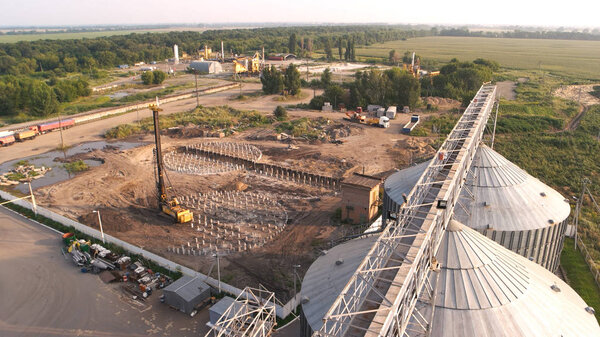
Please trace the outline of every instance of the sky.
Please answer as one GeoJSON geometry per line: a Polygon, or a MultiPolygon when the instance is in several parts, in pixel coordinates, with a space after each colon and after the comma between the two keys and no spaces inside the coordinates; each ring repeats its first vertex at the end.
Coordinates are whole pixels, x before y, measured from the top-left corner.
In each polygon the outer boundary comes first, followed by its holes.
{"type": "Polygon", "coordinates": [[[533,0],[476,1],[472,0],[385,1],[381,0],[300,0],[292,1],[286,0],[220,1],[198,0],[15,0],[0,0],[0,26],[57,26],[82,25],[163,24],[238,23],[242,22],[333,23],[411,23],[467,25],[471,24],[498,25],[599,27],[600,0],[543,1],[533,0]]]}

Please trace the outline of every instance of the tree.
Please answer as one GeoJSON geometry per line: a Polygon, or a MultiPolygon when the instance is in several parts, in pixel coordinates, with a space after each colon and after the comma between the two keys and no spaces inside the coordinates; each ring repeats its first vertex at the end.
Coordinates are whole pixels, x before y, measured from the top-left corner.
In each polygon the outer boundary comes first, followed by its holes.
{"type": "Polygon", "coordinates": [[[160,70],[156,70],[152,71],[153,78],[152,81],[153,84],[161,84],[166,78],[167,77],[166,73],[160,70]]]}
{"type": "Polygon", "coordinates": [[[340,86],[336,84],[332,84],[327,87],[324,92],[323,96],[327,98],[329,101],[333,103],[334,108],[337,108],[338,103],[340,103],[343,101],[343,97],[345,92],[343,88],[340,86]]]}
{"type": "Polygon", "coordinates": [[[28,92],[29,108],[32,113],[37,116],[47,116],[52,115],[58,112],[59,107],[59,103],[52,88],[45,83],[41,81],[33,81],[30,86],[28,92]]]}
{"type": "Polygon", "coordinates": [[[297,38],[295,33],[292,33],[289,38],[288,47],[290,53],[294,54],[296,50],[297,42],[297,38]]]}
{"type": "Polygon", "coordinates": [[[345,61],[346,61],[350,60],[351,56],[351,43],[348,39],[348,41],[346,41],[346,48],[344,56],[345,61]]]}
{"type": "Polygon", "coordinates": [[[400,54],[395,50],[391,50],[389,53],[389,62],[394,65],[399,65],[400,58],[400,54]]]}
{"type": "Polygon", "coordinates": [[[277,119],[281,121],[286,120],[288,116],[287,111],[283,106],[280,105],[276,107],[276,108],[274,111],[274,115],[277,119]]]}
{"type": "Polygon", "coordinates": [[[267,67],[263,70],[261,78],[262,89],[265,94],[278,94],[282,92],[284,87],[284,81],[283,76],[279,70],[273,65],[271,67],[267,67]]]}
{"type": "Polygon", "coordinates": [[[147,85],[152,84],[154,80],[154,76],[153,71],[145,71],[141,76],[141,78],[143,82],[143,84],[147,85]]]}
{"type": "Polygon", "coordinates": [[[301,88],[301,82],[300,73],[297,68],[294,64],[290,64],[285,72],[284,84],[285,88],[290,95],[298,95],[301,91],[300,86],[301,88]]]}
{"type": "Polygon", "coordinates": [[[339,58],[340,62],[342,60],[343,52],[342,42],[342,38],[340,38],[342,37],[338,38],[338,48],[339,58]]]}
{"type": "Polygon", "coordinates": [[[325,41],[324,48],[324,52],[325,50],[327,60],[330,61],[333,59],[332,44],[331,38],[327,37],[325,41]]]}
{"type": "Polygon", "coordinates": [[[331,84],[332,80],[332,75],[331,71],[329,67],[327,67],[323,72],[321,75],[321,80],[322,86],[326,88],[331,84]]]}

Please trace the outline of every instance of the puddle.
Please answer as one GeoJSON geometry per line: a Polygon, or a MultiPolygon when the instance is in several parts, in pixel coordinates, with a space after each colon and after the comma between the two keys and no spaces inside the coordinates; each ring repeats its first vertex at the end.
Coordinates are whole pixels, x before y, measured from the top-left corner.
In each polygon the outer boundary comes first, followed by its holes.
{"type": "MultiPolygon", "coordinates": [[[[43,166],[52,168],[52,170],[48,171],[43,178],[32,180],[32,188],[35,189],[72,178],[74,175],[68,173],[64,167],[62,162],[54,161],[55,157],[63,158],[78,154],[86,153],[91,151],[108,147],[115,149],[124,150],[144,145],[144,143],[136,142],[123,142],[119,141],[115,142],[98,141],[81,144],[70,148],[63,155],[63,151],[52,151],[42,154],[13,160],[0,164],[0,174],[14,169],[14,164],[21,160],[26,160],[37,168],[43,166]]],[[[24,193],[28,193],[28,188],[27,184],[21,183],[15,186],[14,188],[24,193]]],[[[101,162],[97,160],[86,160],[83,160],[88,166],[93,167],[101,165],[101,162]]]]}
{"type": "Polygon", "coordinates": [[[114,100],[117,100],[130,95],[130,93],[121,91],[122,92],[116,92],[109,95],[107,96],[114,100]]]}

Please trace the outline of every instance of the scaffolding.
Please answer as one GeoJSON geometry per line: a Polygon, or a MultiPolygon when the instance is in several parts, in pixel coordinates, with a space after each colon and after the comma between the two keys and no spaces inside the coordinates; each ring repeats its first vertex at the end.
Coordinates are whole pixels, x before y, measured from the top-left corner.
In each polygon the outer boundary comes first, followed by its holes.
{"type": "Polygon", "coordinates": [[[480,142],[495,100],[496,86],[484,83],[409,195],[399,211],[397,220],[385,229],[324,317],[324,325],[313,336],[319,337],[362,336],[413,336],[417,329],[427,335],[433,317],[425,317],[416,306],[426,302],[434,306],[435,280],[429,279],[436,276],[438,267],[435,256],[445,229],[450,219],[480,142]]]}
{"type": "Polygon", "coordinates": [[[246,287],[224,313],[205,336],[206,337],[269,337],[276,323],[276,315],[275,298],[274,293],[266,290],[246,287]]]}

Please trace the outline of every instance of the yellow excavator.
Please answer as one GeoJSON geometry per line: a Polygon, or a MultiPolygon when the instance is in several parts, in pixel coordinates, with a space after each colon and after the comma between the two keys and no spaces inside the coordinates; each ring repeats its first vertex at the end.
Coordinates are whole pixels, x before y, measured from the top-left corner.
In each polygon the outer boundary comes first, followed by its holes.
{"type": "Polygon", "coordinates": [[[152,109],[153,115],[156,148],[155,151],[156,159],[157,181],[158,201],[159,209],[164,213],[174,218],[179,223],[185,223],[193,220],[193,213],[189,210],[181,206],[176,197],[170,199],[167,195],[167,189],[164,178],[165,174],[160,138],[159,117],[159,111],[163,111],[159,106],[158,98],[156,98],[156,103],[148,105],[151,111],[152,109]]]}

